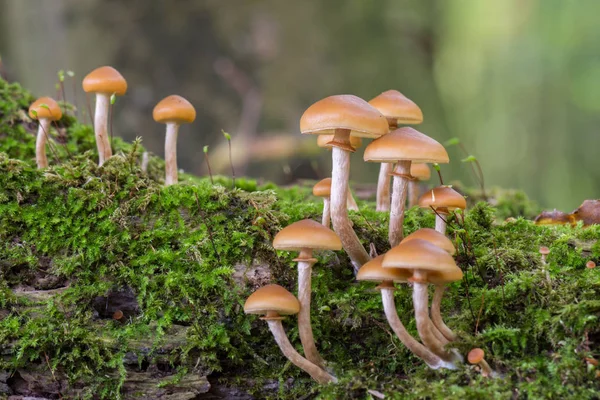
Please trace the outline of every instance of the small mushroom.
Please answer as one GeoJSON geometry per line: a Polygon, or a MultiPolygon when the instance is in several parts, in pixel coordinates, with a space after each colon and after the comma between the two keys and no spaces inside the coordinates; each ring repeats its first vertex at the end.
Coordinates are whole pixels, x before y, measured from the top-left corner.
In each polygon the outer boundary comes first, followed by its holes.
{"type": "Polygon", "coordinates": [[[245,314],[256,314],[265,315],[261,319],[266,321],[278,345],[285,356],[294,364],[309,374],[313,379],[319,383],[324,384],[337,381],[337,379],[305,358],[300,355],[294,348],[287,337],[282,324],[283,316],[297,314],[300,309],[300,303],[293,295],[284,288],[278,285],[272,284],[263,287],[254,292],[246,301],[244,307],[245,314]]]}
{"type": "Polygon", "coordinates": [[[418,200],[420,196],[420,182],[423,182],[429,180],[431,176],[431,171],[429,166],[425,163],[411,163],[410,174],[414,179],[410,181],[408,189],[409,193],[408,195],[409,201],[409,208],[415,207],[418,203],[418,200]]]}
{"type": "Polygon", "coordinates": [[[533,222],[537,225],[555,225],[572,224],[573,220],[572,216],[556,209],[552,211],[544,211],[537,216],[533,222]]]}
{"type": "Polygon", "coordinates": [[[348,187],[350,168],[350,153],[355,151],[351,144],[350,138],[354,136],[372,138],[376,138],[386,134],[388,130],[387,119],[365,101],[353,95],[337,95],[325,98],[311,105],[303,114],[300,121],[300,129],[303,134],[334,135],[333,139],[328,143],[332,146],[332,164],[331,217],[333,228],[340,238],[346,252],[350,258],[356,273],[360,267],[370,259],[369,255],[354,231],[348,217],[347,207],[348,187]]]}
{"type": "Polygon", "coordinates": [[[436,215],[436,225],[435,230],[443,234],[446,234],[446,220],[451,212],[457,209],[465,210],[466,206],[466,200],[462,195],[450,187],[446,186],[439,186],[427,192],[420,197],[418,203],[419,206],[425,208],[434,208],[436,215]]]}
{"type": "Polygon", "coordinates": [[[467,358],[470,364],[477,365],[480,367],[482,376],[487,377],[494,377],[496,374],[491,368],[488,363],[484,360],[485,352],[480,348],[473,348],[468,354],[467,358]]]}
{"type": "Polygon", "coordinates": [[[310,318],[311,292],[311,281],[312,267],[317,261],[313,256],[313,250],[341,250],[342,246],[339,238],[332,230],[310,219],[306,219],[294,223],[281,230],[275,237],[273,241],[273,247],[278,250],[299,251],[299,256],[293,260],[298,262],[298,298],[301,306],[298,316],[298,325],[301,342],[307,359],[322,368],[326,367],[325,362],[317,350],[313,335],[310,318]]]}
{"type": "Polygon", "coordinates": [[[99,156],[99,166],[103,165],[106,160],[112,156],[112,151],[108,136],[107,128],[110,97],[114,94],[118,96],[124,95],[127,90],[127,82],[117,70],[109,66],[104,66],[96,69],[89,73],[83,80],[83,88],[86,93],[96,93],[96,102],[94,118],[94,129],[99,156]]]}
{"type": "Polygon", "coordinates": [[[62,118],[62,112],[57,102],[49,97],[40,97],[29,106],[29,116],[33,119],[37,119],[39,123],[36,142],[36,162],[38,169],[47,168],[48,164],[45,147],[48,138],[51,122],[56,121],[62,118]]]}
{"type": "Polygon", "coordinates": [[[330,204],[331,182],[331,178],[325,178],[313,186],[313,195],[317,197],[323,197],[323,202],[322,225],[328,228],[330,227],[330,204]]]}
{"type": "MultiPolygon", "coordinates": [[[[368,102],[384,115],[388,121],[390,131],[395,130],[401,124],[419,124],[423,122],[423,115],[421,110],[416,104],[401,93],[395,90],[387,90],[374,98],[368,102]]],[[[381,163],[377,187],[376,206],[376,211],[390,211],[390,178],[393,168],[393,163],[381,163]]]]}
{"type": "Polygon", "coordinates": [[[400,341],[414,354],[425,362],[430,368],[435,369],[442,368],[455,369],[455,366],[450,362],[445,361],[435,354],[428,348],[416,340],[406,329],[398,316],[394,298],[395,287],[393,282],[407,282],[413,272],[400,269],[390,268],[382,268],[382,262],[385,255],[380,255],[363,265],[357,275],[357,280],[362,281],[369,281],[382,282],[377,288],[381,293],[384,312],[390,326],[400,341]]]}
{"type": "Polygon", "coordinates": [[[548,254],[550,253],[550,249],[549,248],[545,246],[541,246],[539,249],[539,252],[541,256],[541,260],[544,265],[548,264],[547,263],[546,259],[548,254]]]}
{"type": "Polygon", "coordinates": [[[596,263],[593,261],[591,260],[586,263],[586,268],[591,269],[595,268],[596,267],[596,263]]]}
{"type": "Polygon", "coordinates": [[[196,113],[195,109],[189,101],[182,97],[177,95],[171,95],[163,99],[154,107],[153,114],[153,119],[157,122],[166,124],[165,153],[165,185],[168,186],[177,183],[178,179],[177,156],[177,139],[179,126],[184,123],[192,123],[196,117],[196,113]]]}

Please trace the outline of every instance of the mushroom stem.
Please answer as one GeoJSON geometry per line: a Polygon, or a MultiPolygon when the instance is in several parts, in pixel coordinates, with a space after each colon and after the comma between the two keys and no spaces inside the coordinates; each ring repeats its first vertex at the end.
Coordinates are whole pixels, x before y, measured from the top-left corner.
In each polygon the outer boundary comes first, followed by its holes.
{"type": "Polygon", "coordinates": [[[484,358],[478,363],[477,363],[481,369],[481,372],[482,376],[487,377],[493,377],[495,376],[495,372],[494,372],[484,358]]]}
{"type": "Polygon", "coordinates": [[[330,213],[330,199],[326,197],[324,200],[323,208],[322,223],[325,227],[329,228],[331,224],[330,213]]]}
{"type": "Polygon", "coordinates": [[[381,163],[378,181],[376,197],[376,211],[390,211],[390,175],[393,169],[393,163],[381,163]]]}
{"type": "Polygon", "coordinates": [[[435,221],[435,230],[445,235],[446,233],[446,226],[447,224],[445,220],[447,218],[448,214],[444,214],[439,212],[439,209],[436,214],[435,221]]]}
{"type": "Polygon", "coordinates": [[[389,242],[391,247],[394,247],[400,243],[403,238],[403,225],[405,204],[407,195],[407,191],[410,173],[411,160],[402,160],[397,162],[396,166],[393,172],[393,188],[390,212],[389,231],[389,242]]]}
{"type": "Polygon", "coordinates": [[[300,337],[306,358],[321,368],[325,368],[325,362],[317,350],[312,331],[310,316],[311,294],[311,281],[312,265],[317,261],[312,258],[312,250],[304,250],[299,254],[304,260],[298,259],[298,299],[300,303],[300,310],[298,314],[298,326],[300,337]]]}
{"type": "Polygon", "coordinates": [[[445,283],[440,285],[436,285],[431,307],[431,319],[436,328],[440,331],[447,340],[451,341],[455,341],[459,338],[457,336],[444,322],[441,315],[441,303],[446,287],[445,283]]]}
{"type": "Polygon", "coordinates": [[[395,288],[391,287],[381,287],[384,285],[380,286],[383,306],[385,314],[389,324],[401,342],[414,354],[425,362],[430,368],[435,369],[441,368],[456,369],[453,363],[443,360],[429,349],[412,337],[406,330],[398,316],[393,295],[395,288]]]}
{"type": "Polygon", "coordinates": [[[409,182],[409,186],[408,191],[409,189],[409,208],[416,206],[418,204],[418,200],[420,196],[420,185],[418,180],[413,180],[409,182]]]}
{"type": "Polygon", "coordinates": [[[350,154],[347,148],[351,148],[349,137],[350,137],[350,130],[344,129],[336,129],[333,141],[334,145],[332,149],[332,176],[331,195],[330,199],[331,203],[330,208],[333,228],[340,238],[344,249],[350,258],[354,268],[355,275],[360,267],[365,263],[370,260],[368,253],[362,245],[353,229],[348,216],[346,203],[348,195],[348,185],[350,166],[350,154]]]}
{"type": "Polygon", "coordinates": [[[46,118],[39,118],[39,124],[36,143],[36,161],[38,169],[47,168],[48,164],[45,147],[50,126],[50,119],[46,118]]]}
{"type": "Polygon", "coordinates": [[[418,333],[425,346],[426,346],[434,353],[444,360],[449,362],[452,358],[452,355],[445,350],[442,343],[438,340],[433,331],[435,329],[429,317],[428,296],[427,283],[414,282],[413,287],[413,302],[418,333]]]}
{"type": "Polygon", "coordinates": [[[280,319],[271,319],[266,321],[278,345],[282,352],[292,363],[306,372],[316,381],[321,384],[324,384],[332,382],[337,382],[337,379],[303,357],[295,350],[287,337],[280,319]]]}
{"type": "Polygon", "coordinates": [[[359,208],[353,195],[350,189],[348,189],[347,206],[348,210],[357,211],[359,210],[359,208]]]}
{"type": "Polygon", "coordinates": [[[106,93],[96,93],[95,117],[94,122],[94,128],[96,141],[99,157],[99,166],[102,166],[105,161],[112,156],[112,152],[108,137],[107,127],[108,123],[108,115],[110,100],[110,94],[106,93]]]}
{"type": "Polygon", "coordinates": [[[177,140],[179,124],[172,122],[168,122],[166,125],[165,152],[165,185],[168,186],[178,182],[177,155],[177,140]]]}

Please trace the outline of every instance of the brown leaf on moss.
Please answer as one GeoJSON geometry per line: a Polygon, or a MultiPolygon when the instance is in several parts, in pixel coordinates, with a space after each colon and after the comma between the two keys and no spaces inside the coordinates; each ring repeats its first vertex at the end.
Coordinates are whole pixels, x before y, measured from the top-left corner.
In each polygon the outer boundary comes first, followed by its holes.
{"type": "Polygon", "coordinates": [[[600,200],[585,200],[579,208],[572,212],[571,217],[574,223],[579,221],[583,221],[583,226],[588,226],[594,224],[600,224],[600,200]]]}

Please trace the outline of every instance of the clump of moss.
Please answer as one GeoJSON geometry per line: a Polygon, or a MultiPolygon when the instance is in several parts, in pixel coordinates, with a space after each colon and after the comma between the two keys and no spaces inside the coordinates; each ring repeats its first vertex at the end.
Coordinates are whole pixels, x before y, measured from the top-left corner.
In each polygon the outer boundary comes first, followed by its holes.
{"type": "MultiPolygon", "coordinates": [[[[447,322],[462,338],[456,345],[464,354],[474,345],[486,349],[488,362],[503,375],[503,379],[485,380],[470,366],[454,371],[432,371],[409,353],[392,334],[383,315],[379,294],[368,283],[355,283],[347,257],[341,252],[323,252],[314,268],[313,329],[323,356],[330,361],[341,383],[321,388],[286,362],[263,323],[243,313],[243,301],[256,286],[268,281],[296,289],[293,255],[272,250],[271,239],[285,225],[304,218],[319,219],[322,205],[305,186],[286,189],[239,178],[233,191],[229,179],[219,176],[214,186],[205,178],[184,176],[180,184],[163,188],[160,160],[153,157],[149,174],[139,169],[141,145],[114,140],[118,155],[98,168],[91,129],[72,119],[64,124],[70,155],[59,148],[60,160],[41,172],[33,164],[33,130],[23,112],[32,97],[15,85],[0,83],[0,177],[0,355],[0,370],[50,369],[69,383],[63,394],[80,397],[117,398],[127,383],[128,374],[158,366],[157,385],[170,387],[188,375],[207,374],[213,384],[233,386],[259,397],[365,398],[368,389],[378,390],[390,398],[503,398],[524,397],[598,398],[600,382],[584,357],[600,358],[600,303],[597,299],[600,277],[598,270],[585,268],[586,260],[600,261],[600,227],[539,227],[522,218],[503,223],[504,216],[530,213],[526,199],[507,200],[502,212],[486,203],[475,203],[463,217],[450,220],[449,231],[459,245],[457,260],[465,273],[464,281],[452,285],[441,306],[447,322]],[[136,303],[124,320],[116,320],[96,305],[116,292],[130,291],[136,303]],[[539,245],[549,246],[548,265],[543,265],[538,254],[539,245]],[[53,296],[31,297],[31,288],[53,296]],[[258,279],[255,269],[264,268],[258,279]]],[[[387,251],[387,214],[375,212],[372,203],[361,202],[361,212],[351,212],[352,222],[366,247],[372,242],[380,253],[387,251]]],[[[398,310],[409,330],[416,335],[409,287],[401,286],[396,294],[398,310]]],[[[421,227],[433,226],[434,216],[425,209],[408,209],[404,227],[409,233],[421,227]]],[[[299,344],[297,330],[292,318],[284,324],[293,343],[299,344]]]]}

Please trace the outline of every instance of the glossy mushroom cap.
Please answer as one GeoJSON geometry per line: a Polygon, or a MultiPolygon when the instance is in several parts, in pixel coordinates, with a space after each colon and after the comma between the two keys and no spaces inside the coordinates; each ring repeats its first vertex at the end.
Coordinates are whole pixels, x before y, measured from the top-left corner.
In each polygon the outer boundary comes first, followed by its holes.
{"type": "Polygon", "coordinates": [[[423,115],[421,109],[416,104],[401,93],[395,90],[387,90],[368,102],[388,119],[396,120],[398,124],[418,124],[423,122],[423,115]]]}
{"type": "Polygon", "coordinates": [[[330,197],[331,189],[331,178],[325,178],[314,185],[313,190],[313,195],[319,197],[330,197]]]}
{"type": "Polygon", "coordinates": [[[300,121],[300,129],[303,134],[334,134],[336,129],[347,129],[351,131],[349,135],[370,138],[375,138],[387,134],[389,129],[387,120],[381,113],[371,106],[365,101],[354,95],[334,95],[323,99],[310,106],[303,114],[300,121]]]}
{"type": "Polygon", "coordinates": [[[104,66],[96,69],[89,73],[83,80],[83,88],[85,92],[113,94],[114,93],[119,96],[124,95],[127,90],[127,82],[117,70],[109,66],[104,66]]]}
{"type": "Polygon", "coordinates": [[[426,181],[430,179],[431,175],[431,171],[429,165],[425,163],[412,163],[410,169],[410,175],[419,180],[420,181],[426,181]]]}
{"type": "Polygon", "coordinates": [[[483,350],[480,348],[473,348],[468,354],[467,358],[469,363],[473,364],[477,364],[481,362],[484,358],[485,354],[483,350]]]}
{"type": "Polygon", "coordinates": [[[434,230],[430,228],[422,228],[409,235],[404,238],[401,243],[404,243],[416,239],[420,239],[425,240],[433,244],[449,253],[450,255],[454,255],[456,250],[451,240],[447,237],[441,233],[434,230]]]}
{"type": "Polygon", "coordinates": [[[60,107],[57,102],[53,99],[49,97],[40,97],[31,104],[29,108],[29,116],[34,119],[46,118],[53,121],[60,120],[62,117],[62,111],[60,107]],[[35,113],[31,112],[35,110],[35,113]]]}
{"type": "Polygon", "coordinates": [[[414,239],[403,243],[396,246],[386,253],[383,260],[383,268],[397,268],[418,271],[426,277],[428,273],[435,272],[447,272],[453,270],[457,267],[455,262],[451,255],[446,251],[423,239],[414,239]]]}
{"type": "Polygon", "coordinates": [[[382,264],[385,255],[381,255],[365,263],[359,270],[356,277],[357,281],[370,281],[381,282],[385,281],[402,282],[407,282],[412,275],[412,271],[393,268],[383,268],[382,264]]]}
{"type": "Polygon", "coordinates": [[[462,270],[458,267],[444,271],[436,272],[431,272],[427,274],[427,281],[435,285],[440,285],[462,280],[463,276],[462,270]]]}
{"type": "Polygon", "coordinates": [[[192,123],[196,117],[196,111],[192,104],[189,101],[182,97],[177,95],[170,95],[161,100],[154,108],[153,113],[153,117],[156,122],[165,123],[173,122],[178,124],[187,123],[192,123]]]}
{"type": "Polygon", "coordinates": [[[373,141],[365,148],[364,155],[364,160],[371,162],[395,162],[401,160],[409,160],[420,163],[449,163],[449,157],[445,149],[440,143],[410,127],[404,127],[395,130],[373,141]]]}
{"type": "Polygon", "coordinates": [[[244,312],[247,314],[266,314],[275,312],[280,315],[290,315],[297,314],[300,309],[300,304],[296,297],[284,288],[275,284],[270,284],[262,287],[249,296],[244,305],[244,312]]]}
{"type": "Polygon", "coordinates": [[[425,208],[433,207],[435,209],[441,209],[451,211],[456,209],[460,209],[464,210],[466,207],[466,200],[462,195],[450,187],[444,186],[439,186],[425,193],[419,198],[418,205],[425,208]]]}
{"type": "Polygon", "coordinates": [[[296,251],[300,251],[304,249],[323,250],[341,250],[342,246],[340,239],[332,230],[315,221],[309,219],[305,219],[289,225],[280,231],[275,237],[273,241],[273,247],[279,250],[296,251]]]}
{"type": "Polygon", "coordinates": [[[537,225],[555,225],[570,224],[575,222],[574,216],[563,212],[556,209],[552,211],[543,211],[535,218],[534,223],[537,225]]]}
{"type": "MultiPolygon", "coordinates": [[[[331,148],[333,147],[329,142],[333,141],[334,135],[319,135],[317,139],[317,145],[322,148],[332,149],[331,148]]],[[[355,136],[351,136],[350,138],[350,142],[351,146],[355,149],[360,148],[362,145],[362,139],[359,137],[355,136]]]]}

